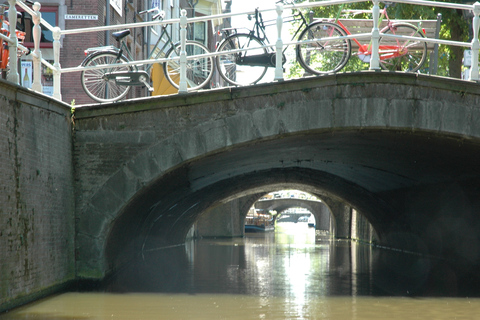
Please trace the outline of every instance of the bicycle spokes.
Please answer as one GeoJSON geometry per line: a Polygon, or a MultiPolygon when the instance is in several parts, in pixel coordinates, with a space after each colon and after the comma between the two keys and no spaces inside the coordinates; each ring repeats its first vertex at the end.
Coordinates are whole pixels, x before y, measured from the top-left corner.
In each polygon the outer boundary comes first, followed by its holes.
{"type": "Polygon", "coordinates": [[[310,25],[300,36],[298,41],[304,41],[297,46],[297,58],[299,62],[306,71],[315,74],[320,74],[340,71],[347,62],[350,55],[351,46],[349,40],[343,39],[344,32],[338,25],[327,22],[318,22],[310,25]]]}
{"type": "Polygon", "coordinates": [[[129,79],[128,72],[132,71],[131,67],[119,64],[126,62],[126,59],[117,57],[117,54],[109,52],[101,52],[101,51],[91,55],[86,61],[84,65],[87,67],[114,64],[114,66],[101,69],[89,69],[82,72],[82,85],[87,94],[94,99],[100,102],[110,102],[118,100],[124,97],[128,92],[130,88],[129,86],[121,84],[122,78],[129,79]]]}
{"type": "Polygon", "coordinates": [[[235,85],[248,85],[256,83],[262,79],[270,65],[270,61],[266,61],[271,58],[266,48],[262,48],[263,42],[256,37],[250,34],[234,34],[223,41],[217,50],[221,53],[217,58],[217,67],[221,77],[229,83],[235,85]],[[245,51],[237,51],[245,48],[245,51]],[[267,59],[264,61],[258,61],[258,60],[267,59]]]}
{"type": "MultiPolygon", "coordinates": [[[[186,70],[186,75],[187,87],[194,91],[205,86],[211,78],[213,73],[213,58],[209,57],[199,57],[199,55],[206,54],[210,51],[202,44],[197,42],[187,42],[185,49],[187,55],[186,70]]],[[[180,74],[180,64],[179,60],[173,60],[165,63],[164,66],[164,71],[167,78],[176,88],[179,88],[180,74]]],[[[175,58],[180,56],[181,48],[180,44],[170,50],[167,54],[167,58],[175,58]]]]}
{"type": "Polygon", "coordinates": [[[400,24],[391,27],[384,32],[387,34],[393,34],[397,36],[402,36],[415,37],[419,39],[396,38],[390,37],[381,37],[379,43],[380,66],[384,69],[395,71],[413,72],[419,70],[425,61],[427,49],[426,42],[421,40],[423,35],[418,28],[408,24],[400,24]]]}

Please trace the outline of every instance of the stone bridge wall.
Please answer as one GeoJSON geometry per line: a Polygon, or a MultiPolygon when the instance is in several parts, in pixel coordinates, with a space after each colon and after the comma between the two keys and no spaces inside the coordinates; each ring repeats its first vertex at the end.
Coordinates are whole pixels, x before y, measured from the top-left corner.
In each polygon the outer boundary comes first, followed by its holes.
{"type": "Polygon", "coordinates": [[[12,306],[35,299],[66,286],[75,279],[74,244],[74,203],[71,126],[70,118],[71,112],[69,106],[20,87],[12,85],[0,80],[0,266],[0,313],[12,306]]]}
{"type": "MultiPolygon", "coordinates": [[[[276,167],[294,170],[319,166],[321,172],[338,169],[359,179],[349,181],[348,186],[353,188],[358,198],[352,202],[372,210],[366,218],[377,226],[391,229],[404,227],[401,214],[397,223],[390,223],[391,215],[377,204],[389,206],[388,210],[395,210],[396,193],[383,195],[391,202],[375,202],[381,191],[410,185],[413,180],[382,167],[389,166],[388,154],[382,159],[360,153],[368,161],[374,161],[380,168],[373,175],[367,163],[358,163],[358,170],[364,170],[365,176],[340,160],[333,166],[319,154],[293,154],[292,159],[280,162],[266,152],[263,162],[244,159],[244,166],[237,170],[233,164],[242,154],[230,159],[228,151],[272,140],[280,144],[289,137],[297,137],[309,133],[324,133],[346,144],[350,139],[341,140],[341,131],[354,130],[360,136],[375,130],[399,135],[392,139],[423,137],[421,133],[427,133],[439,140],[452,136],[474,138],[480,137],[480,111],[477,107],[480,91],[476,84],[413,74],[397,74],[374,72],[360,74],[347,74],[251,87],[216,90],[211,92],[125,102],[107,107],[97,106],[79,108],[76,113],[75,141],[76,189],[77,240],[80,248],[77,257],[78,276],[88,278],[102,278],[109,267],[105,252],[113,226],[122,214],[124,219],[118,229],[112,256],[128,247],[130,243],[121,243],[128,226],[149,217],[138,217],[139,210],[160,210],[159,203],[167,205],[175,192],[198,192],[217,182],[224,181],[229,177],[240,177],[276,167]],[[225,161],[222,167],[208,162],[199,172],[192,164],[213,159],[221,152],[225,161]],[[161,178],[165,184],[160,187],[156,185],[161,178]],[[170,172],[181,175],[174,179],[170,172]],[[157,201],[153,197],[165,197],[157,201]],[[390,177],[383,180],[382,174],[390,177]]],[[[166,220],[159,220],[159,233],[174,241],[180,241],[196,217],[183,214],[192,208],[199,212],[212,204],[201,199],[195,200],[186,193],[178,196],[186,206],[176,219],[173,214],[158,213],[166,220]],[[179,229],[169,228],[175,223],[179,229]]],[[[381,140],[365,138],[374,147],[381,140]]],[[[347,238],[349,230],[340,230],[337,224],[337,230],[347,238]]],[[[182,208],[172,201],[171,208],[182,208]]],[[[334,179],[335,183],[343,184],[342,179],[334,179]]],[[[404,162],[413,170],[412,162],[404,162]]],[[[401,148],[409,149],[407,141],[401,148]]],[[[259,148],[256,154],[267,151],[259,148]]],[[[309,143],[308,138],[301,143],[309,143]]],[[[430,179],[435,183],[433,174],[430,179]]]]}

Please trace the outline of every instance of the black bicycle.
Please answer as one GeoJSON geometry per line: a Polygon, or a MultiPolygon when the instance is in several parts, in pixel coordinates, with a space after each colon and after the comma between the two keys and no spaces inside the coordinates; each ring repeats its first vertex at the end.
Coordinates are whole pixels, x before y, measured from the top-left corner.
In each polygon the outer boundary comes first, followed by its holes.
{"type": "MultiPolygon", "coordinates": [[[[290,21],[299,21],[299,25],[292,39],[300,33],[296,47],[296,59],[307,74],[315,75],[330,74],[340,71],[347,63],[351,55],[352,41],[344,38],[351,33],[340,21],[333,19],[327,19],[317,20],[309,23],[299,9],[290,21]]],[[[238,33],[236,28],[225,30],[227,37],[220,45],[217,51],[223,53],[217,57],[217,68],[222,78],[232,85],[252,85],[261,80],[269,67],[275,67],[276,57],[274,50],[270,47],[265,47],[269,42],[265,34],[265,24],[260,13],[256,9],[254,27],[247,33],[238,33]]],[[[388,19],[387,10],[389,3],[385,1],[385,8],[381,10],[380,22],[386,16],[387,24],[379,31],[407,38],[380,37],[379,42],[379,51],[380,65],[382,69],[394,71],[414,72],[421,68],[426,59],[427,47],[424,34],[419,27],[404,22],[396,23],[388,19]],[[410,39],[415,36],[415,40],[410,39]]],[[[356,55],[365,62],[369,61],[372,54],[372,46],[371,41],[362,44],[355,39],[352,39],[358,48],[356,55]]],[[[288,48],[286,46],[282,53],[288,48]]]]}
{"type": "MultiPolygon", "coordinates": [[[[223,29],[226,37],[218,47],[217,52],[222,53],[216,57],[217,68],[222,78],[230,84],[238,86],[249,85],[255,84],[263,78],[269,67],[275,67],[276,63],[276,54],[272,47],[266,45],[270,43],[266,35],[265,30],[266,25],[260,12],[256,8],[254,16],[254,25],[252,29],[245,33],[238,32],[238,28],[223,29]]],[[[324,61],[329,59],[330,55],[335,56],[335,60],[347,60],[351,49],[350,42],[344,39],[339,39],[334,42],[334,50],[330,50],[330,43],[326,44],[321,41],[315,41],[314,46],[309,40],[316,39],[317,32],[313,31],[314,23],[309,23],[305,17],[299,9],[292,16],[283,22],[299,21],[298,27],[293,36],[292,39],[296,38],[299,33],[298,41],[303,41],[307,40],[306,44],[300,44],[296,45],[296,59],[305,70],[310,74],[322,74],[326,72],[317,68],[318,60],[311,58],[315,54],[315,50],[320,51],[324,61]],[[324,49],[328,47],[328,51],[324,49]]],[[[282,58],[284,64],[286,60],[284,53],[287,48],[287,45],[282,52],[282,58]]],[[[269,21],[271,26],[276,23],[269,21]]],[[[335,36],[343,36],[343,34],[339,34],[335,36]]],[[[280,1],[285,4],[287,1],[280,1]]]]}
{"type": "MultiPolygon", "coordinates": [[[[132,86],[144,86],[153,91],[150,82],[150,71],[152,64],[147,65],[143,70],[134,65],[128,65],[126,63],[134,60],[124,39],[131,33],[128,29],[111,34],[119,43],[118,48],[113,46],[96,47],[85,50],[87,56],[81,65],[85,67],[104,66],[103,68],[93,69],[88,69],[82,72],[81,79],[84,90],[90,97],[99,102],[111,102],[119,100],[125,97],[132,86]]],[[[209,49],[200,42],[187,40],[186,45],[187,61],[186,70],[187,86],[189,91],[201,89],[207,85],[213,74],[213,58],[198,56],[210,53],[209,49]]],[[[173,59],[180,57],[181,43],[174,43],[171,35],[167,30],[167,24],[161,26],[162,31],[150,52],[148,59],[158,59],[164,57],[168,59],[173,59]]],[[[179,89],[180,71],[180,65],[179,60],[169,60],[163,63],[163,68],[165,76],[173,87],[179,89]]],[[[140,12],[140,14],[155,12],[152,21],[158,19],[163,20],[165,15],[158,7],[140,12]]]]}

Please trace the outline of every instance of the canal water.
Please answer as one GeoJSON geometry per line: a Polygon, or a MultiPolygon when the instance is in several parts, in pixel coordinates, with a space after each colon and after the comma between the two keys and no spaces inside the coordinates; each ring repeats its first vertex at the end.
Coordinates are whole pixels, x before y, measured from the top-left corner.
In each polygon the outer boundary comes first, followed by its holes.
{"type": "Polygon", "coordinates": [[[476,319],[480,314],[480,299],[476,297],[480,289],[465,289],[458,282],[453,272],[442,261],[373,247],[361,243],[331,239],[328,234],[318,234],[305,223],[277,224],[276,232],[248,234],[245,238],[199,240],[180,246],[144,252],[135,263],[120,271],[101,290],[86,292],[70,292],[52,296],[1,315],[0,320],[37,319],[41,320],[94,319],[102,320],[121,319],[130,320],[173,319],[370,319],[476,319]]]}

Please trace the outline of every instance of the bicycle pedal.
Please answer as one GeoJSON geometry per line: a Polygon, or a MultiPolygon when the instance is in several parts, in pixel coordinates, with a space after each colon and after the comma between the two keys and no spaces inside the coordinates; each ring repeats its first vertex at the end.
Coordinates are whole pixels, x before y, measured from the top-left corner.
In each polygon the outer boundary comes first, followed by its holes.
{"type": "Polygon", "coordinates": [[[139,81],[143,83],[147,88],[149,92],[153,92],[154,90],[155,89],[151,86],[150,85],[147,80],[146,77],[142,76],[140,76],[139,79],[139,81]]]}
{"type": "Polygon", "coordinates": [[[142,83],[146,86],[149,92],[153,92],[154,90],[154,88],[150,86],[150,85],[145,82],[142,83]]]}

